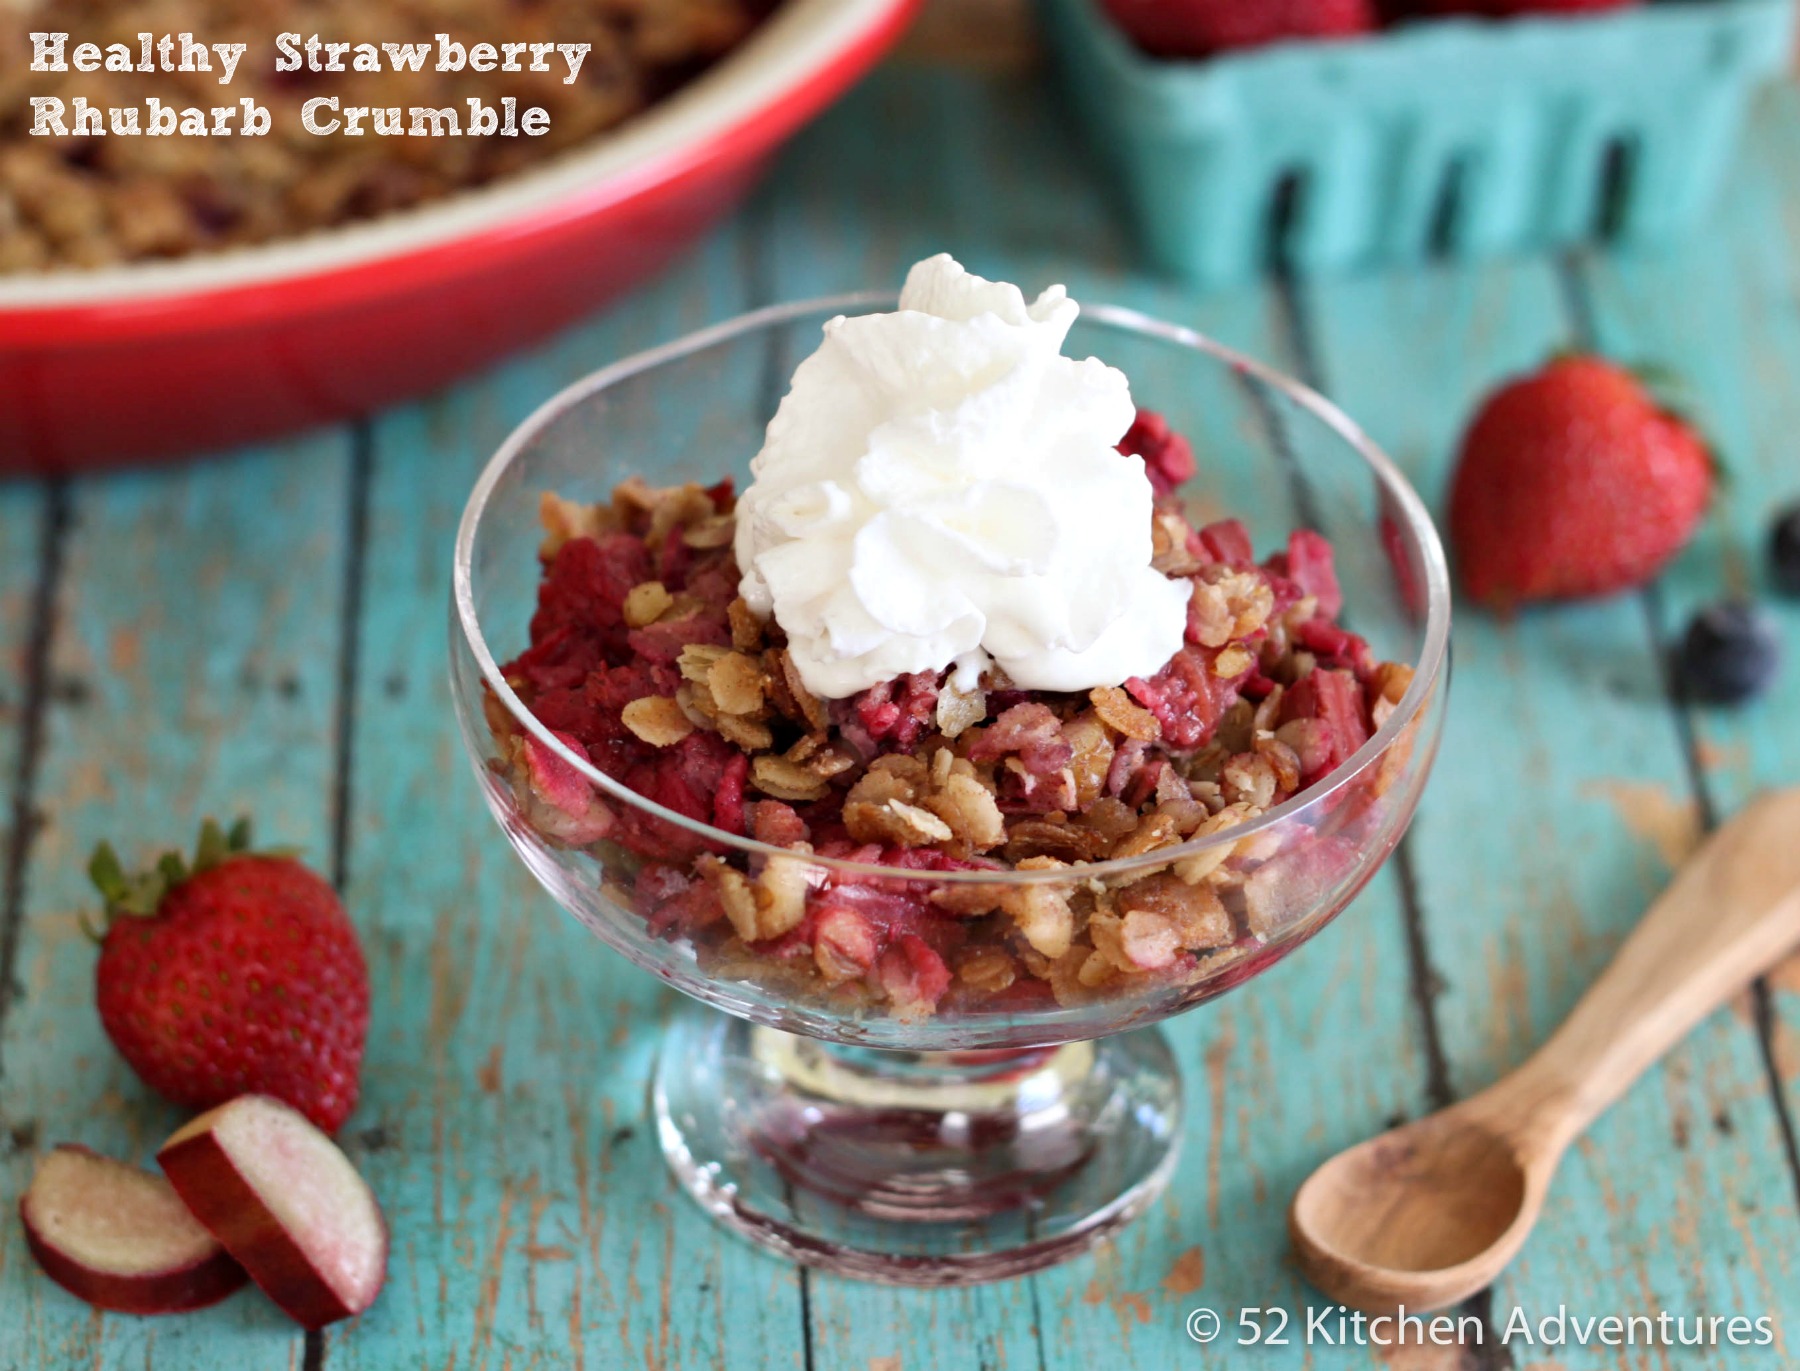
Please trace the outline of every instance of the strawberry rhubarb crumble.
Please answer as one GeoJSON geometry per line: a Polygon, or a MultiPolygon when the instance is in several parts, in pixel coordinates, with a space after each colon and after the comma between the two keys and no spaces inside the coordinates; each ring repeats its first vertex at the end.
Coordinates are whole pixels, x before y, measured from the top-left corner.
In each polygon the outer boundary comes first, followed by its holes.
{"type": "MultiPolygon", "coordinates": [[[[1238,520],[1192,526],[1174,492],[1196,469],[1190,445],[1154,412],[1136,409],[1119,372],[1059,355],[1076,307],[1056,288],[1034,302],[937,257],[913,269],[897,313],[832,321],[820,351],[800,366],[741,499],[730,482],[657,488],[632,478],[597,505],[543,495],[543,575],[527,648],[502,669],[521,701],[567,748],[638,795],[711,828],[782,850],[750,853],[600,793],[491,697],[487,713],[520,814],[545,840],[599,855],[614,897],[663,937],[689,941],[706,970],[902,1014],[1078,1001],[1170,979],[1195,980],[1210,961],[1267,940],[1349,862],[1349,839],[1314,834],[1283,858],[1280,840],[1185,845],[1245,824],[1327,776],[1357,752],[1398,704],[1412,677],[1337,622],[1343,603],[1329,542],[1304,528],[1260,562],[1238,520]],[[812,856],[916,872],[1068,871],[1068,880],[1007,884],[852,875],[812,856]],[[1079,867],[1170,852],[1107,880],[1082,879],[1079,867]]],[[[1360,798],[1380,796],[1379,767],[1360,798]]]]}

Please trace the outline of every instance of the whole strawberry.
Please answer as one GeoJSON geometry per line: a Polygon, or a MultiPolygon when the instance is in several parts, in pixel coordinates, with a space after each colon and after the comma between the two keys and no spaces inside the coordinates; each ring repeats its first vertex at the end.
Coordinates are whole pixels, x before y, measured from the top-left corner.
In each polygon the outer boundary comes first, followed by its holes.
{"type": "Polygon", "coordinates": [[[1642,584],[1654,576],[1690,539],[1708,504],[1715,470],[1706,445],[1686,422],[1662,409],[1634,374],[1596,357],[1564,357],[1531,376],[1508,383],[1486,401],[1465,438],[1451,494],[1450,526],[1464,589],[1477,602],[1502,609],[1537,600],[1602,595],[1642,584]]]}
{"type": "Polygon", "coordinates": [[[269,1094],[289,1103],[327,1132],[336,1132],[355,1107],[371,1001],[365,961],[353,926],[331,886],[284,853],[253,853],[247,820],[225,833],[208,819],[191,868],[178,853],[168,853],[148,872],[129,876],[106,843],[97,848],[89,872],[106,901],[107,922],[96,972],[98,1012],[110,1039],[144,1082],[173,1102],[201,1111],[248,1093],[269,1094]]]}
{"type": "Polygon", "coordinates": [[[1376,0],[1218,0],[1102,0],[1114,20],[1147,52],[1166,57],[1203,57],[1230,50],[1259,46],[1286,39],[1344,37],[1365,33],[1377,27],[1376,0]]]}

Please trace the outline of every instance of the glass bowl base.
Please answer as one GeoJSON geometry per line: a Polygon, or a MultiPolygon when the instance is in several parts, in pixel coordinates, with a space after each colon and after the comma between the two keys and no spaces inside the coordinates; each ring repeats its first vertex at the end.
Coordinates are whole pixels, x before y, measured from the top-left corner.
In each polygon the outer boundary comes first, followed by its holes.
{"type": "Polygon", "coordinates": [[[898,1284],[942,1287],[1015,1277],[1072,1258],[1130,1222],[1160,1195],[1174,1169],[1180,1140],[1181,1089],[1177,1067],[1160,1033],[1150,1028],[1093,1042],[1011,1051],[917,1053],[835,1046],[711,1013],[686,1012],[675,1020],[663,1042],[652,1095],[661,1147],[676,1177],[704,1209],[729,1228],[793,1260],[849,1276],[898,1284]]]}

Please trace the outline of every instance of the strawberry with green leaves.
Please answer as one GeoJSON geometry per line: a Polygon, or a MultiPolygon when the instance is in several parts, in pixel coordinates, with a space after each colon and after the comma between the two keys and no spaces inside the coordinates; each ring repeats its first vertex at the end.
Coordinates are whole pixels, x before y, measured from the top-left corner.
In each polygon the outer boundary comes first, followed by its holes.
{"type": "Polygon", "coordinates": [[[129,874],[106,843],[96,851],[88,870],[107,903],[96,978],[99,1016],[115,1046],[144,1081],[174,1103],[202,1111],[249,1092],[271,1095],[295,1107],[326,1132],[337,1132],[356,1104],[371,1001],[366,965],[354,927],[332,887],[283,851],[254,852],[246,820],[227,833],[208,819],[191,866],[179,853],[167,853],[148,871],[129,874]]]}

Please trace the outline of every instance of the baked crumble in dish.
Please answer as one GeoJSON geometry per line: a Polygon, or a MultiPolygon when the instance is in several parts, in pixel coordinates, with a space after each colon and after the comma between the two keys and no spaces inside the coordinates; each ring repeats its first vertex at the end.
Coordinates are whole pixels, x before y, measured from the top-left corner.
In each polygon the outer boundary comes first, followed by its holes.
{"type": "Polygon", "coordinates": [[[1191,446],[1156,413],[1142,409],[1118,448],[1121,461],[1141,460],[1153,491],[1153,569],[1190,586],[1182,646],[1159,672],[1082,692],[1019,690],[993,665],[968,690],[957,670],[902,675],[837,701],[809,693],[776,620],[757,616],[741,596],[733,483],[654,488],[632,478],[595,506],[542,495],[542,575],[527,648],[501,670],[521,702],[570,751],[636,794],[702,825],[782,852],[744,851],[601,793],[488,692],[485,714],[519,818],[552,845],[589,850],[603,867],[608,895],[661,938],[688,942],[704,971],[837,1008],[914,1017],[940,1012],[1024,1012],[1171,985],[1236,983],[1220,963],[1238,958],[1245,970],[1357,866],[1359,839],[1394,827],[1381,798],[1410,760],[1408,732],[1323,801],[1317,832],[1290,833],[1301,820],[1261,827],[1237,843],[1195,843],[1243,826],[1329,778],[1388,720],[1411,684],[1411,667],[1377,660],[1364,640],[1338,622],[1344,606],[1328,540],[1303,528],[1259,562],[1245,527],[1232,518],[1193,527],[1174,492],[1196,470],[1191,446]],[[946,872],[943,883],[849,872],[813,857],[913,873],[946,872]],[[1043,873],[1035,882],[981,883],[982,871],[1043,873]],[[1088,879],[1082,868],[1125,859],[1131,868],[1088,879]]]}
{"type": "Polygon", "coordinates": [[[510,176],[603,135],[673,92],[737,47],[776,7],[778,0],[457,0],[68,0],[19,0],[0,7],[0,275],[173,258],[264,243],[389,214],[510,176]],[[541,137],[314,136],[301,129],[300,108],[309,98],[331,96],[374,108],[448,107],[465,116],[472,96],[497,109],[505,96],[548,111],[551,125],[541,137]],[[31,96],[84,97],[97,108],[139,108],[151,96],[174,108],[232,106],[248,96],[272,114],[272,131],[264,136],[32,136],[31,96]],[[69,30],[71,43],[122,44],[136,53],[142,32],[190,32],[201,41],[250,44],[228,86],[218,70],[32,73],[33,30],[69,30]],[[346,42],[432,45],[422,71],[275,71],[275,36],[290,31],[346,42]],[[547,72],[434,71],[438,32],[463,45],[544,42],[592,44],[575,82],[565,84],[562,58],[547,72]]]}

